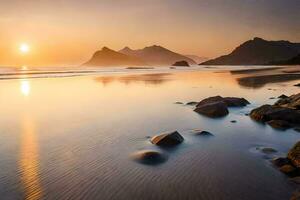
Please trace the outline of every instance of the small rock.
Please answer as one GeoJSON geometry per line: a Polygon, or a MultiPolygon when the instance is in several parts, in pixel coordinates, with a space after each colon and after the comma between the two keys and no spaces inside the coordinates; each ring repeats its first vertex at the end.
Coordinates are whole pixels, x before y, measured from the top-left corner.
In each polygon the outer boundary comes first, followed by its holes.
{"type": "Polygon", "coordinates": [[[293,86],[300,87],[300,83],[296,84],[293,86]]]}
{"type": "Polygon", "coordinates": [[[191,101],[193,102],[189,102],[185,104],[188,105],[193,106],[198,104],[198,102],[197,102],[191,101]]]}
{"type": "Polygon", "coordinates": [[[294,166],[287,164],[285,166],[284,164],[281,168],[280,166],[280,171],[288,175],[290,175],[294,173],[295,173],[296,169],[294,166]]]}
{"type": "Polygon", "coordinates": [[[181,102],[175,102],[175,104],[184,104],[181,102]]]}
{"type": "Polygon", "coordinates": [[[264,147],[266,148],[262,148],[261,151],[266,154],[270,154],[275,153],[278,151],[273,148],[269,147],[264,147]]]}
{"type": "Polygon", "coordinates": [[[213,136],[213,134],[207,131],[195,131],[195,135],[200,136],[213,136]]]}
{"type": "Polygon", "coordinates": [[[275,99],[275,97],[271,97],[268,99],[275,99]]]}
{"type": "Polygon", "coordinates": [[[161,146],[170,146],[177,145],[183,142],[184,140],[184,138],[176,131],[172,132],[163,133],[159,135],[152,137],[151,142],[156,145],[161,146]]]}
{"type": "Polygon", "coordinates": [[[203,105],[210,103],[223,102],[229,107],[242,107],[247,105],[250,104],[247,100],[243,98],[231,97],[224,97],[224,98],[220,96],[214,96],[205,99],[201,101],[197,104],[197,107],[203,105]]]}
{"type": "Polygon", "coordinates": [[[288,98],[289,97],[283,94],[281,95],[277,98],[282,99],[288,98]]]}
{"type": "Polygon", "coordinates": [[[190,66],[188,62],[186,61],[179,61],[177,62],[176,62],[172,65],[174,66],[178,66],[189,67],[190,66]]]}
{"type": "Polygon", "coordinates": [[[167,156],[164,154],[160,152],[152,150],[141,150],[143,151],[139,151],[133,154],[132,157],[134,160],[140,163],[150,165],[154,165],[162,163],[166,161],[167,160],[167,156]]]}
{"type": "Polygon", "coordinates": [[[290,161],[286,158],[281,157],[277,158],[274,158],[272,161],[273,164],[278,167],[281,167],[285,165],[290,164],[290,161]]]}
{"type": "Polygon", "coordinates": [[[199,104],[197,106],[195,110],[194,111],[200,114],[204,115],[208,117],[214,118],[223,117],[229,114],[229,112],[225,103],[223,102],[217,102],[213,103],[209,103],[198,106],[199,104]]]}
{"type": "Polygon", "coordinates": [[[229,122],[233,123],[237,123],[237,121],[235,120],[233,120],[229,122]]]}
{"type": "Polygon", "coordinates": [[[270,125],[272,128],[284,130],[291,128],[291,124],[290,123],[283,120],[272,120],[267,122],[269,126],[270,125]]]}

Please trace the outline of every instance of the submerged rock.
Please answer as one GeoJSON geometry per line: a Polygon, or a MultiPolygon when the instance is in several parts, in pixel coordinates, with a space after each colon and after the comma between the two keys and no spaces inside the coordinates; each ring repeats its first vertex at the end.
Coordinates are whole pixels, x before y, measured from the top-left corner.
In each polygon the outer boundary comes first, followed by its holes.
{"type": "Polygon", "coordinates": [[[151,142],[156,145],[161,146],[170,146],[177,145],[183,142],[184,140],[184,138],[176,131],[172,132],[163,133],[159,135],[152,137],[151,142]]]}
{"type": "Polygon", "coordinates": [[[214,118],[223,117],[229,114],[229,112],[227,108],[227,106],[224,102],[218,101],[220,102],[208,103],[199,105],[198,103],[197,107],[193,110],[196,112],[200,114],[205,115],[205,116],[214,118]]]}
{"type": "Polygon", "coordinates": [[[269,147],[265,147],[261,149],[262,152],[266,154],[270,154],[275,153],[278,151],[276,149],[269,147]]]}
{"type": "Polygon", "coordinates": [[[236,120],[232,120],[229,122],[233,123],[237,123],[237,121],[236,120]]]}
{"type": "Polygon", "coordinates": [[[175,104],[184,104],[181,102],[175,102],[175,104]]]}
{"type": "Polygon", "coordinates": [[[140,163],[150,165],[154,165],[162,163],[166,161],[168,157],[164,154],[160,152],[152,150],[141,150],[143,151],[139,151],[133,154],[132,157],[134,160],[140,163]]]}
{"type": "Polygon", "coordinates": [[[200,136],[215,136],[213,134],[207,131],[205,131],[195,130],[194,133],[195,135],[200,136]]]}
{"type": "Polygon", "coordinates": [[[273,128],[277,129],[284,130],[291,128],[291,124],[289,122],[282,120],[272,120],[267,122],[268,124],[269,125],[273,128]]]}
{"type": "Polygon", "coordinates": [[[189,67],[190,66],[188,62],[186,61],[177,61],[179,62],[175,62],[172,66],[180,66],[189,67]]]}
{"type": "Polygon", "coordinates": [[[186,103],[186,105],[188,105],[193,106],[198,104],[198,102],[193,101],[191,102],[186,103]]]}

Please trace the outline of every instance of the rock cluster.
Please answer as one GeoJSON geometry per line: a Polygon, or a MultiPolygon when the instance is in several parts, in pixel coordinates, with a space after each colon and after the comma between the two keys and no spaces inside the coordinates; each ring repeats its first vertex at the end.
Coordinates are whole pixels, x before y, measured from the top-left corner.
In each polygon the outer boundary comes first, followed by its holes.
{"type": "Polygon", "coordinates": [[[300,126],[300,93],[295,95],[291,95],[290,97],[282,98],[279,100],[273,105],[264,105],[257,108],[251,111],[250,116],[253,119],[260,122],[266,123],[273,127],[273,128],[286,130],[293,127],[296,128],[300,126]]]}

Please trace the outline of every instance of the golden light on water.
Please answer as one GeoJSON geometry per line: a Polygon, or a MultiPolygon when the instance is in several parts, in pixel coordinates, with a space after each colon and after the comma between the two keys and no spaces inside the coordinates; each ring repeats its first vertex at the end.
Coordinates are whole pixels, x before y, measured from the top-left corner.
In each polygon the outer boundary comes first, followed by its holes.
{"type": "Polygon", "coordinates": [[[38,146],[34,121],[32,119],[25,117],[22,121],[21,147],[20,152],[19,168],[20,170],[21,178],[25,193],[25,200],[36,200],[41,199],[42,191],[40,182],[39,169],[39,157],[38,146]]]}
{"type": "Polygon", "coordinates": [[[20,90],[21,92],[24,96],[28,96],[30,93],[30,88],[31,90],[30,86],[30,82],[27,80],[21,80],[20,90]]]}

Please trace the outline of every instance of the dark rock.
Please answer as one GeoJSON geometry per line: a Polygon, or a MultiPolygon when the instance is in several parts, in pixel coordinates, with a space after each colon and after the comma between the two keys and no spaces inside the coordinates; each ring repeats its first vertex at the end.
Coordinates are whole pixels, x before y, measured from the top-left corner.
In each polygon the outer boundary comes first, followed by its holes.
{"type": "Polygon", "coordinates": [[[290,182],[291,181],[297,184],[300,184],[300,176],[295,176],[297,177],[290,178],[290,182]]]}
{"type": "Polygon", "coordinates": [[[270,100],[275,99],[275,97],[271,97],[268,99],[272,99],[270,100]]]}
{"type": "Polygon", "coordinates": [[[154,165],[162,163],[166,161],[168,157],[164,154],[160,152],[152,150],[141,150],[143,151],[139,151],[133,154],[132,157],[134,160],[140,163],[150,165],[154,165]]]}
{"type": "Polygon", "coordinates": [[[229,111],[228,112],[227,106],[224,102],[220,101],[221,102],[209,103],[199,105],[199,103],[194,111],[200,114],[205,115],[205,116],[214,118],[223,117],[227,115],[228,115],[229,111]]]}
{"type": "Polygon", "coordinates": [[[190,66],[188,62],[186,61],[177,61],[179,62],[175,62],[172,66],[180,66],[189,67],[190,66]]]}
{"type": "Polygon", "coordinates": [[[300,141],[296,143],[288,153],[288,157],[287,155],[288,158],[295,167],[300,168],[300,141]]]}
{"type": "Polygon", "coordinates": [[[289,159],[281,157],[277,158],[274,158],[272,161],[273,164],[278,167],[281,167],[285,165],[290,164],[290,163],[289,159]]]}
{"type": "Polygon", "coordinates": [[[265,147],[261,149],[262,152],[266,154],[270,154],[275,153],[278,151],[273,148],[269,147],[265,147]]]}
{"type": "Polygon", "coordinates": [[[289,97],[283,94],[281,95],[277,98],[282,99],[288,98],[289,97]]]}
{"type": "Polygon", "coordinates": [[[284,164],[281,168],[280,166],[280,171],[288,175],[292,175],[296,173],[296,168],[294,166],[287,164],[285,166],[284,164]]]}
{"type": "Polygon", "coordinates": [[[205,99],[201,101],[197,104],[197,107],[208,103],[224,102],[228,107],[242,107],[247,105],[250,104],[247,100],[243,98],[231,97],[224,97],[224,98],[220,96],[213,96],[215,97],[210,97],[205,99]]]}
{"type": "Polygon", "coordinates": [[[195,102],[194,101],[186,103],[186,105],[190,105],[193,106],[198,104],[198,102],[195,102]]]}
{"type": "Polygon", "coordinates": [[[300,127],[297,127],[293,129],[296,130],[294,131],[300,132],[300,127]]]}
{"type": "Polygon", "coordinates": [[[289,97],[282,99],[278,100],[275,104],[277,106],[285,107],[293,109],[300,110],[300,93],[297,94],[293,95],[292,95],[289,97]]]}
{"type": "Polygon", "coordinates": [[[292,200],[300,200],[300,190],[296,190],[293,194],[291,198],[289,199],[292,200]]]}
{"type": "Polygon", "coordinates": [[[274,106],[268,105],[264,105],[251,111],[250,116],[253,119],[257,121],[263,122],[267,122],[273,120],[280,120],[288,122],[292,124],[300,124],[300,112],[296,110],[290,108],[284,107],[274,106]]]}
{"type": "Polygon", "coordinates": [[[195,135],[200,136],[215,136],[213,134],[207,131],[202,131],[198,130],[200,131],[196,130],[194,131],[195,135]]]}
{"type": "Polygon", "coordinates": [[[184,104],[181,102],[175,102],[175,104],[184,104]]]}
{"type": "Polygon", "coordinates": [[[284,130],[291,128],[291,124],[289,122],[281,120],[272,120],[267,122],[269,126],[270,125],[272,128],[284,130]]]}
{"type": "Polygon", "coordinates": [[[300,83],[296,84],[293,86],[300,87],[300,83]]]}
{"type": "Polygon", "coordinates": [[[231,123],[237,123],[237,121],[236,120],[232,120],[231,123]]]}
{"type": "Polygon", "coordinates": [[[171,146],[179,144],[183,142],[184,140],[184,138],[176,131],[172,132],[170,132],[159,134],[161,135],[154,136],[151,140],[152,143],[159,146],[171,146]]]}

